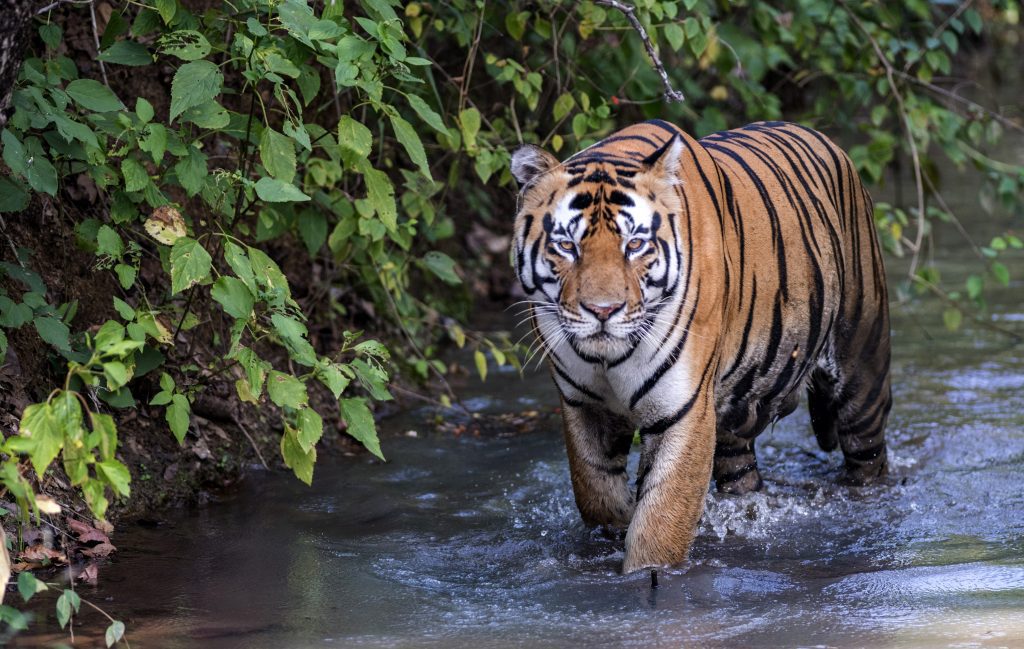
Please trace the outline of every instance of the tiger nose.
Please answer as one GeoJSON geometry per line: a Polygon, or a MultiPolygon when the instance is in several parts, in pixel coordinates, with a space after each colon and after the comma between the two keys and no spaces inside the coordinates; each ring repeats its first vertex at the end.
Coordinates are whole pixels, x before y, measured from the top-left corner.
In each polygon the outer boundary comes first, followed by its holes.
{"type": "Polygon", "coordinates": [[[625,304],[624,302],[614,303],[589,303],[581,302],[581,307],[587,311],[595,315],[599,320],[604,321],[608,320],[612,315],[621,309],[625,304]]]}

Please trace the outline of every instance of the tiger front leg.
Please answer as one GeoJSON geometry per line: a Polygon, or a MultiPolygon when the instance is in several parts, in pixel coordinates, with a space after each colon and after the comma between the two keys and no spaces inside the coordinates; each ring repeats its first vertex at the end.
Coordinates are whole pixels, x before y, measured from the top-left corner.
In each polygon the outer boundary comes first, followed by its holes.
{"type": "Polygon", "coordinates": [[[646,567],[657,567],[679,564],[686,559],[704,508],[705,499],[711,477],[715,439],[714,411],[706,397],[703,403],[694,404],[693,409],[679,420],[663,428],[663,422],[641,430],[643,446],[637,481],[636,509],[626,537],[623,573],[627,574],[646,567]]]}
{"type": "Polygon", "coordinates": [[[563,424],[571,477],[576,503],[584,521],[589,525],[603,525],[624,528],[629,524],[633,513],[634,499],[628,485],[627,462],[632,439],[632,427],[626,419],[596,406],[570,404],[563,399],[563,424]]]}

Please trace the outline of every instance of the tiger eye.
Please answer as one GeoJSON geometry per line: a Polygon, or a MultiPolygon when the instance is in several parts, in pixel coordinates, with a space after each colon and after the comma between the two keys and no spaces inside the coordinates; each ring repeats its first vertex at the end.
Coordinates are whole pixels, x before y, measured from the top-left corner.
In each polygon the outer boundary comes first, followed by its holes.
{"type": "Polygon", "coordinates": [[[558,243],[558,244],[561,249],[565,251],[570,252],[574,250],[574,244],[569,241],[562,241],[558,243]]]}
{"type": "Polygon", "coordinates": [[[646,241],[640,238],[635,238],[630,240],[627,244],[627,249],[634,252],[640,250],[646,243],[646,241]]]}

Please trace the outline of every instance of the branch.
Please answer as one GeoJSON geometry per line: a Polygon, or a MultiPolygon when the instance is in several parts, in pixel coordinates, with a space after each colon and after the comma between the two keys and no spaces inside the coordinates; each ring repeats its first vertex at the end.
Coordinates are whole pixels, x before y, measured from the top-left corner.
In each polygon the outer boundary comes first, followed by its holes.
{"type": "Polygon", "coordinates": [[[636,7],[616,0],[595,0],[595,4],[615,9],[625,16],[640,37],[656,71],[660,76],[665,89],[664,97],[667,101],[683,103],[685,99],[682,93],[674,89],[662,62],[656,51],[652,42],[644,27],[636,15],[636,7]]]}
{"type": "Polygon", "coordinates": [[[914,170],[918,204],[917,229],[914,254],[912,258],[908,274],[911,279],[915,279],[923,240],[925,227],[925,206],[924,185],[921,161],[908,112],[904,103],[903,97],[894,78],[897,72],[887,58],[878,42],[844,0],[838,0],[840,4],[856,26],[867,38],[885,72],[888,84],[896,100],[906,136],[910,149],[914,170]]]}

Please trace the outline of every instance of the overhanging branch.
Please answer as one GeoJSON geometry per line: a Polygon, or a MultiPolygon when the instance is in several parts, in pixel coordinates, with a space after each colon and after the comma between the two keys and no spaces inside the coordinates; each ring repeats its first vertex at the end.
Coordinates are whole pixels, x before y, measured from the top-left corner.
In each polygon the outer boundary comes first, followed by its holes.
{"type": "Polygon", "coordinates": [[[646,30],[636,15],[636,8],[632,5],[616,0],[594,0],[596,5],[608,7],[617,10],[625,16],[640,37],[656,71],[659,75],[665,88],[664,96],[667,101],[684,103],[685,97],[681,92],[674,89],[662,62],[646,30]]]}

